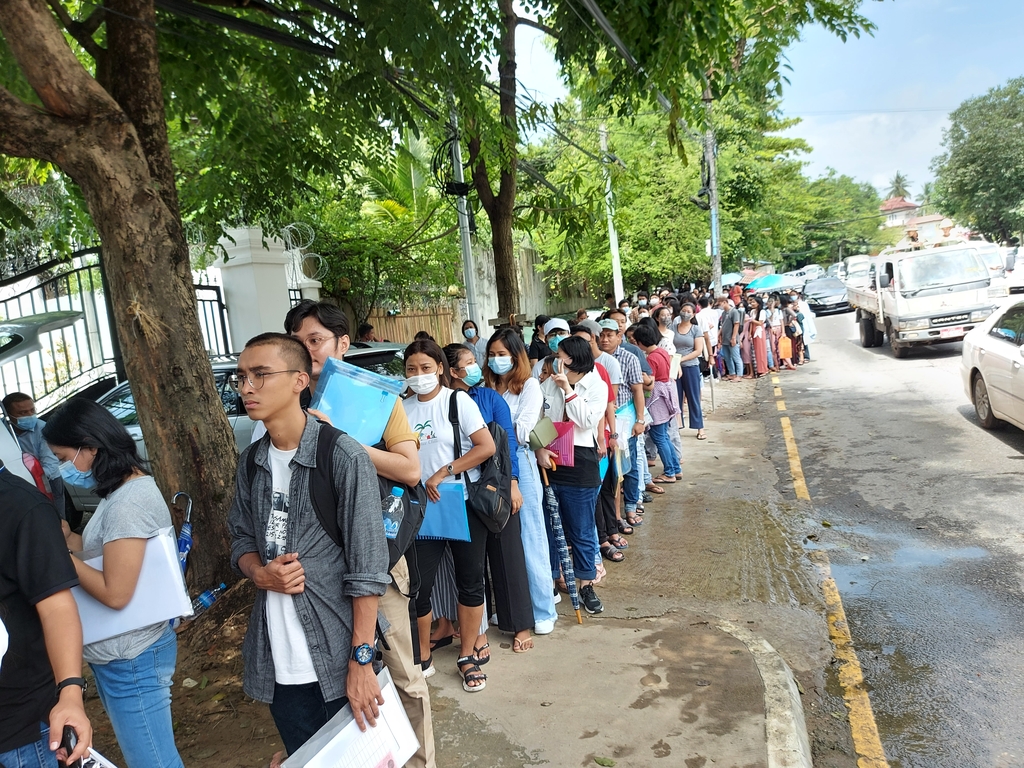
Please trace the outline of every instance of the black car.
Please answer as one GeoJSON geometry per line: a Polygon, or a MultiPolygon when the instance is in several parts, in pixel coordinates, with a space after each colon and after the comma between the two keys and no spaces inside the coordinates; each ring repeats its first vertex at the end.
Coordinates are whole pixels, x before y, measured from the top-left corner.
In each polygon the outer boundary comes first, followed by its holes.
{"type": "Polygon", "coordinates": [[[846,287],[843,282],[836,278],[825,278],[807,282],[804,287],[803,292],[809,306],[815,315],[839,312],[846,312],[851,311],[847,296],[846,287]]]}

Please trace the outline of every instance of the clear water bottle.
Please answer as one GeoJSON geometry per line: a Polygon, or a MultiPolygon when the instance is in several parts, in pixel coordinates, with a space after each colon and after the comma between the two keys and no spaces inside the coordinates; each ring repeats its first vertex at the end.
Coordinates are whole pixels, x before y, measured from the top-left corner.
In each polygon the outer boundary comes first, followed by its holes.
{"type": "Polygon", "coordinates": [[[397,538],[399,529],[404,516],[404,508],[403,503],[404,489],[397,487],[393,487],[390,494],[382,500],[382,505],[383,519],[385,534],[388,539],[393,539],[397,538]]]}
{"type": "Polygon", "coordinates": [[[208,589],[195,598],[192,602],[192,606],[194,615],[194,619],[206,611],[226,589],[226,584],[220,583],[219,587],[208,589]]]}

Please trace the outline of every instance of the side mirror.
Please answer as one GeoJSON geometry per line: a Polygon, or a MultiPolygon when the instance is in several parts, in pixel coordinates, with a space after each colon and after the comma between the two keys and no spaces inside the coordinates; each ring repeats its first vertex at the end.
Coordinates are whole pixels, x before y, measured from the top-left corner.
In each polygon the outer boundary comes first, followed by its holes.
{"type": "Polygon", "coordinates": [[[886,273],[882,273],[879,278],[879,284],[881,288],[888,288],[891,283],[890,276],[886,273]]]}

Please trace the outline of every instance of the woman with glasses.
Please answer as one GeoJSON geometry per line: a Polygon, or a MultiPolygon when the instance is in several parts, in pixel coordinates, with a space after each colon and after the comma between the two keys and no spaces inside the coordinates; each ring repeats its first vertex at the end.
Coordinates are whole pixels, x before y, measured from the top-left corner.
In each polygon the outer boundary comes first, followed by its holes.
{"type": "MultiPolygon", "coordinates": [[[[437,504],[441,500],[439,486],[444,483],[461,484],[464,499],[469,497],[466,482],[479,480],[479,465],[495,454],[495,446],[478,407],[469,396],[461,393],[455,396],[459,426],[457,435],[450,419],[452,396],[447,360],[443,352],[434,341],[420,340],[408,345],[404,355],[407,384],[414,395],[403,401],[408,419],[419,432],[421,471],[429,500],[437,504]],[[459,441],[461,456],[455,457],[455,440],[459,441]]],[[[484,598],[484,565],[488,530],[478,516],[466,511],[470,541],[442,539],[416,539],[416,551],[420,568],[421,584],[416,603],[417,621],[425,676],[434,674],[429,644],[432,615],[430,599],[438,566],[446,548],[450,547],[453,557],[458,596],[458,619],[462,628],[461,651],[457,664],[466,692],[477,692],[484,689],[486,678],[479,667],[488,660],[478,655],[485,650],[474,646],[478,634],[472,630],[482,624],[484,598]]]]}
{"type": "MultiPolygon", "coordinates": [[[[68,548],[75,551],[103,551],[103,570],[94,569],[77,556],[71,556],[82,589],[96,600],[117,611],[127,606],[135,594],[147,542],[160,529],[172,526],[169,510],[133,439],[117,419],[101,405],[83,398],[74,398],[56,411],[45,426],[42,434],[61,463],[61,474],[68,485],[94,489],[101,501],[81,535],[67,534],[68,548]]],[[[84,646],[83,657],[92,669],[99,694],[129,768],[179,768],[183,765],[175,745],[170,705],[172,677],[176,666],[176,637],[166,620],[84,646]]]]}

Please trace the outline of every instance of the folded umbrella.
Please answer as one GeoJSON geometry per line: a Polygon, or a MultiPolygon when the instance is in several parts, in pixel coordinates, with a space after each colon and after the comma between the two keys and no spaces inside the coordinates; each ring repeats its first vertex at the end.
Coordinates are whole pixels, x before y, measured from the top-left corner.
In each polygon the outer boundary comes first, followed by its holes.
{"type": "Polygon", "coordinates": [[[185,501],[185,518],[178,536],[177,541],[179,563],[184,576],[187,566],[187,558],[193,545],[193,526],[191,522],[192,500],[190,496],[184,492],[178,492],[172,499],[172,505],[177,505],[179,497],[184,497],[185,501]]]}

